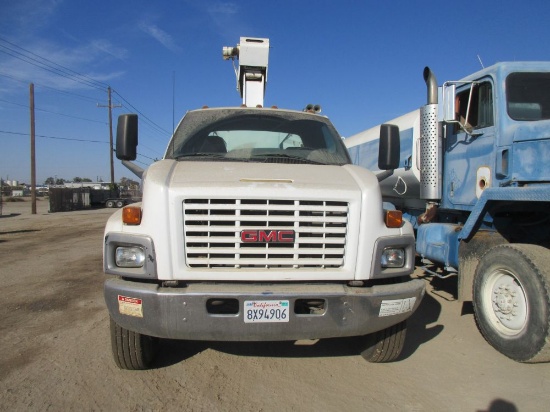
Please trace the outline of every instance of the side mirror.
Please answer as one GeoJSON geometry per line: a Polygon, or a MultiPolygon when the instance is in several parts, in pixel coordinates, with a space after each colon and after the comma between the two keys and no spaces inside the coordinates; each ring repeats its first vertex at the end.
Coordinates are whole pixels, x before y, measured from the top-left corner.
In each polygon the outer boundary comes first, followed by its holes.
{"type": "Polygon", "coordinates": [[[456,110],[455,106],[456,84],[445,84],[442,89],[442,93],[443,109],[442,118],[438,119],[439,121],[452,122],[456,122],[456,110]]]}
{"type": "Polygon", "coordinates": [[[138,116],[135,114],[124,114],[119,116],[117,125],[116,146],[116,157],[121,160],[135,160],[137,156],[138,134],[138,116]]]}
{"type": "Polygon", "coordinates": [[[381,170],[390,170],[399,168],[400,156],[400,144],[399,127],[395,125],[385,124],[380,125],[379,151],[378,162],[378,168],[381,170]]]}

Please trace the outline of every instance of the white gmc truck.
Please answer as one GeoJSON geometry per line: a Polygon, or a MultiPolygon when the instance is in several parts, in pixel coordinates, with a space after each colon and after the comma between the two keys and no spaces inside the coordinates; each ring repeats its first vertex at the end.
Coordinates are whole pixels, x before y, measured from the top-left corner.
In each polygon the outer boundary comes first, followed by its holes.
{"type": "MultiPolygon", "coordinates": [[[[169,142],[164,158],[141,172],[130,161],[137,157],[138,119],[134,114],[120,116],[117,131],[117,157],[143,178],[143,201],[118,210],[109,219],[104,232],[104,272],[109,275],[103,291],[110,315],[112,347],[115,361],[121,369],[147,369],[152,363],[159,338],[219,341],[261,341],[294,340],[360,336],[364,344],[361,356],[372,362],[395,361],[403,348],[407,318],[417,309],[424,294],[424,281],[411,278],[415,255],[413,229],[396,210],[384,210],[377,177],[366,169],[352,165],[343,141],[329,120],[311,110],[293,111],[262,107],[267,67],[268,39],[243,38],[236,48],[224,48],[224,55],[240,60],[238,83],[243,99],[242,108],[208,108],[187,112],[169,142]]],[[[398,166],[399,140],[392,129],[382,129],[378,164],[389,173],[398,166]]]]}

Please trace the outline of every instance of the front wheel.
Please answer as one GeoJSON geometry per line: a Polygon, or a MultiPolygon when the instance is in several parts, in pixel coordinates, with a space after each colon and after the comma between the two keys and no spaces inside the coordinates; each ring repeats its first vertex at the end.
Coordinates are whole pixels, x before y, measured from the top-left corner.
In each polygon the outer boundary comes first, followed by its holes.
{"type": "Polygon", "coordinates": [[[366,360],[372,363],[383,363],[395,361],[401,353],[404,345],[406,334],[406,321],[403,321],[386,329],[361,337],[363,346],[363,350],[361,352],[361,356],[366,360]]]}
{"type": "Polygon", "coordinates": [[[477,325],[484,338],[497,350],[515,361],[533,363],[550,361],[550,252],[544,247],[525,244],[507,244],[493,247],[481,259],[475,273],[473,289],[473,304],[477,325]]]}
{"type": "Polygon", "coordinates": [[[156,338],[128,330],[119,326],[111,317],[110,324],[112,351],[115,362],[120,369],[133,370],[143,370],[149,368],[155,357],[158,343],[156,338]]]}

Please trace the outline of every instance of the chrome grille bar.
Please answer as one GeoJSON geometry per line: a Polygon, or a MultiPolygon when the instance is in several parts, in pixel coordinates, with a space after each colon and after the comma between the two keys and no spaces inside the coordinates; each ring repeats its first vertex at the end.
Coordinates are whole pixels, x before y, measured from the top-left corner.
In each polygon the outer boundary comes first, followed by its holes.
{"type": "Polygon", "coordinates": [[[349,206],[346,202],[300,200],[238,199],[188,199],[183,202],[185,250],[187,265],[192,268],[312,268],[341,267],[344,263],[349,206]],[[269,240],[243,242],[241,235],[244,231],[248,233],[265,233],[269,240]],[[273,232],[294,233],[294,242],[282,242],[272,241],[273,232]]]}

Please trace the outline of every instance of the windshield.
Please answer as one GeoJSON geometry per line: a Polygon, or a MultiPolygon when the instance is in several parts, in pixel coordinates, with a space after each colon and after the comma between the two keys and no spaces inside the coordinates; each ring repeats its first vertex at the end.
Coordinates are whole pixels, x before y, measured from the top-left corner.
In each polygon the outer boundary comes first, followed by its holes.
{"type": "Polygon", "coordinates": [[[515,120],[532,121],[550,119],[550,73],[535,73],[524,72],[520,73],[513,73],[508,76],[506,81],[507,99],[507,107],[509,116],[515,120]]]}
{"type": "Polygon", "coordinates": [[[188,113],[179,125],[170,144],[165,157],[179,160],[238,161],[277,163],[295,163],[341,165],[350,163],[349,155],[338,134],[332,125],[326,118],[306,113],[264,109],[205,109],[188,113]]]}

